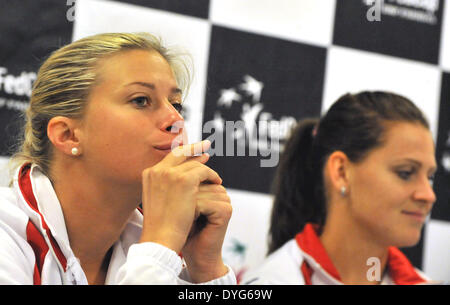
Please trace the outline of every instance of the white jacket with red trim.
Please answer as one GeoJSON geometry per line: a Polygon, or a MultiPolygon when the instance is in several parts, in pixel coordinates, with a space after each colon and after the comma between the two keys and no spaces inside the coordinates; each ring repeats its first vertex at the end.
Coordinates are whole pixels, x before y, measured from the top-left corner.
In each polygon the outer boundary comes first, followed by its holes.
{"type": "MultiPolygon", "coordinates": [[[[36,165],[30,167],[23,166],[15,176],[12,188],[0,188],[0,284],[88,284],[84,271],[71,249],[62,211],[58,199],[49,179],[41,172],[36,165]]],[[[187,270],[184,266],[182,260],[174,251],[156,243],[138,243],[141,234],[143,217],[137,209],[130,219],[118,241],[114,244],[105,284],[190,284],[187,270]]],[[[229,267],[229,271],[225,276],[203,284],[236,284],[236,277],[229,267]]]]}
{"type": "MultiPolygon", "coordinates": [[[[295,238],[289,241],[280,248],[268,256],[261,266],[245,273],[241,282],[242,284],[283,285],[336,285],[343,284],[340,278],[339,274],[325,250],[312,224],[307,224],[302,232],[297,234],[295,238]]],[[[390,247],[388,256],[387,269],[381,280],[381,284],[397,285],[406,284],[431,284],[438,283],[432,281],[421,272],[412,266],[412,265],[403,253],[395,247],[390,247]]]]}

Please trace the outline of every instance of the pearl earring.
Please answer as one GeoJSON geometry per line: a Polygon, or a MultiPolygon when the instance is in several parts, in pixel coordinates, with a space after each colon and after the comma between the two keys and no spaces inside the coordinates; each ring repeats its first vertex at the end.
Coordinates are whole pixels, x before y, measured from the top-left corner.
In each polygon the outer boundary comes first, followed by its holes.
{"type": "Polygon", "coordinates": [[[344,186],[342,186],[340,190],[341,195],[344,196],[346,195],[346,187],[344,186]]]}
{"type": "Polygon", "coordinates": [[[79,148],[73,147],[71,151],[72,155],[76,156],[76,154],[77,156],[79,152],[78,149],[79,148]]]}

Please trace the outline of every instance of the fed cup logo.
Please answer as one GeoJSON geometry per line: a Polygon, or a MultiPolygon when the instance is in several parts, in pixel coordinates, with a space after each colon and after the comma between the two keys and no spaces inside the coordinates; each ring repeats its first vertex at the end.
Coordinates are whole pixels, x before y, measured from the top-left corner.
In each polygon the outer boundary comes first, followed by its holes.
{"type": "MultiPolygon", "coordinates": [[[[261,167],[274,167],[278,165],[280,152],[283,148],[283,143],[289,135],[292,128],[296,123],[296,119],[291,116],[283,116],[280,120],[274,119],[273,114],[268,111],[264,111],[264,105],[261,101],[261,97],[264,86],[264,84],[250,75],[246,75],[242,77],[242,82],[231,88],[227,88],[220,90],[219,98],[216,101],[216,110],[214,113],[214,118],[204,123],[202,129],[203,134],[210,135],[205,139],[211,141],[211,147],[208,153],[212,156],[240,156],[261,157],[260,164],[261,167]],[[228,116],[231,110],[236,117],[236,111],[238,112],[239,120],[228,120],[228,116]]],[[[172,131],[177,133],[182,127],[181,121],[180,124],[176,124],[172,131]]],[[[172,149],[178,146],[180,141],[175,140],[172,145],[172,149]]]]}
{"type": "Polygon", "coordinates": [[[211,141],[214,145],[210,152],[217,156],[261,156],[260,167],[274,167],[278,165],[280,151],[283,147],[283,143],[289,135],[291,129],[296,123],[296,119],[291,116],[284,116],[278,120],[274,118],[272,113],[264,110],[264,104],[260,101],[265,84],[248,74],[243,76],[242,81],[232,88],[225,88],[220,91],[219,97],[216,102],[216,109],[213,120],[207,121],[203,126],[203,134],[212,134],[206,139],[211,141]],[[238,120],[228,120],[227,116],[231,108],[233,108],[234,117],[236,112],[240,115],[238,120]]]}

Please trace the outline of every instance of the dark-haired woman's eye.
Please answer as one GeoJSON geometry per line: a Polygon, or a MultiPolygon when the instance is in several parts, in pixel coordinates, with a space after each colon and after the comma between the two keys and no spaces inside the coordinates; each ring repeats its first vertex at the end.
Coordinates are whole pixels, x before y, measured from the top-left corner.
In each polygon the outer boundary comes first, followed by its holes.
{"type": "Polygon", "coordinates": [[[413,171],[401,170],[402,171],[397,171],[397,175],[402,179],[405,180],[409,180],[411,176],[413,173],[413,171]]]}
{"type": "Polygon", "coordinates": [[[139,108],[143,108],[147,106],[150,102],[149,98],[144,96],[140,96],[135,98],[130,101],[132,103],[139,108]]]}
{"type": "Polygon", "coordinates": [[[183,108],[183,107],[181,103],[173,103],[172,105],[177,111],[177,112],[181,113],[181,112],[183,108]]]}

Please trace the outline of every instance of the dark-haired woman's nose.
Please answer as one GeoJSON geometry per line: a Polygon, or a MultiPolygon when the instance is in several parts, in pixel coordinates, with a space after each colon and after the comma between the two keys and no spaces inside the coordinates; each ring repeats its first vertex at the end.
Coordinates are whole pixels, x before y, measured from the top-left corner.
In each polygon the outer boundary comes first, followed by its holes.
{"type": "Polygon", "coordinates": [[[428,177],[424,177],[419,183],[419,184],[414,194],[414,199],[418,201],[432,205],[436,200],[436,196],[428,177]]]}

